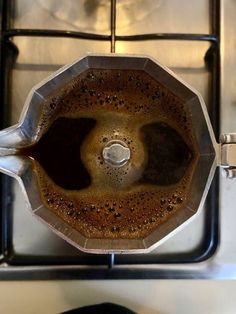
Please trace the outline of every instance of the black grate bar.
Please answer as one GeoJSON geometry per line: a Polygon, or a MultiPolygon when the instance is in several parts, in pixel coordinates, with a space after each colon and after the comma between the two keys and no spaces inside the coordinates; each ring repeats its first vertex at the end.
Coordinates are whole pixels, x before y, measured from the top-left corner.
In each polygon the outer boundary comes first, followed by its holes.
{"type": "Polygon", "coordinates": [[[2,36],[6,39],[17,36],[43,37],[59,37],[72,38],[103,41],[113,40],[114,41],[112,45],[115,49],[115,41],[134,41],[157,40],[172,40],[195,41],[206,41],[214,43],[218,43],[218,39],[216,35],[210,34],[195,34],[173,33],[156,33],[148,34],[126,35],[127,36],[121,35],[117,36],[113,33],[110,35],[106,35],[89,33],[72,31],[61,30],[35,29],[10,29],[3,32],[2,36]]]}
{"type": "Polygon", "coordinates": [[[115,49],[116,33],[116,0],[111,0],[111,52],[114,53],[115,53],[115,49]]]}
{"type": "MultiPolygon", "coordinates": [[[[209,113],[211,120],[212,125],[215,133],[216,139],[219,140],[219,131],[220,109],[220,101],[221,97],[220,92],[221,80],[220,82],[221,76],[221,68],[220,49],[217,49],[208,63],[212,70],[212,81],[211,85],[212,87],[210,103],[212,104],[212,107],[210,107],[209,113]]],[[[216,37],[217,35],[217,37],[220,43],[220,1],[216,0],[212,0],[211,2],[212,10],[212,26],[211,24],[212,29],[211,30],[216,37]]]]}
{"type": "MultiPolygon", "coordinates": [[[[8,126],[10,95],[6,91],[10,90],[11,81],[11,77],[10,73],[16,57],[18,50],[11,41],[5,40],[3,35],[6,30],[10,28],[10,21],[11,3],[8,1],[0,1],[0,14],[1,18],[0,23],[0,86],[1,90],[0,97],[0,130],[8,126]]],[[[12,202],[12,197],[10,187],[10,179],[7,175],[0,174],[0,197],[1,201],[0,206],[0,220],[1,226],[0,235],[1,239],[0,242],[1,254],[1,258],[5,258],[8,254],[11,249],[11,227],[9,223],[10,215],[10,209],[12,202]]]]}
{"type": "MultiPolygon", "coordinates": [[[[216,49],[214,42],[205,55],[205,59],[207,62],[208,67],[212,75],[211,76],[209,90],[209,101],[208,110],[211,122],[215,134],[217,140],[219,136],[219,120],[220,114],[219,110],[220,106],[220,85],[221,75],[220,52],[220,48],[216,49]]],[[[209,192],[206,203],[206,211],[208,216],[206,220],[209,222],[206,227],[212,229],[211,233],[206,232],[206,237],[208,245],[205,250],[205,252],[202,256],[202,259],[205,259],[216,251],[219,240],[219,182],[219,169],[217,169],[216,173],[209,192]]],[[[211,15],[210,17],[211,21],[211,31],[218,39],[218,43],[220,43],[220,1],[216,0],[210,0],[211,11],[210,9],[211,15]]]]}
{"type": "Polygon", "coordinates": [[[211,34],[194,34],[174,33],[151,33],[149,34],[128,35],[124,36],[116,36],[116,40],[125,41],[134,41],[155,40],[176,40],[195,41],[201,41],[218,42],[218,40],[216,36],[211,34]]]}
{"type": "Polygon", "coordinates": [[[110,35],[104,35],[91,33],[87,33],[74,31],[61,30],[37,29],[9,29],[3,33],[4,38],[6,39],[17,36],[21,36],[40,37],[56,37],[75,38],[79,39],[96,40],[103,41],[110,40],[110,35]]]}

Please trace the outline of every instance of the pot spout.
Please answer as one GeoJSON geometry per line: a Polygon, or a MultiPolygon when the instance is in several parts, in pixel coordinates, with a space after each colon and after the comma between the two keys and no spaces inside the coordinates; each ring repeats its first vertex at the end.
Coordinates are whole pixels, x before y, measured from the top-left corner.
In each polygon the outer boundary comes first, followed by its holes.
{"type": "Polygon", "coordinates": [[[6,174],[16,178],[21,174],[25,164],[24,159],[26,158],[16,155],[20,148],[24,147],[29,142],[24,134],[20,125],[15,125],[0,131],[0,171],[6,174]]]}

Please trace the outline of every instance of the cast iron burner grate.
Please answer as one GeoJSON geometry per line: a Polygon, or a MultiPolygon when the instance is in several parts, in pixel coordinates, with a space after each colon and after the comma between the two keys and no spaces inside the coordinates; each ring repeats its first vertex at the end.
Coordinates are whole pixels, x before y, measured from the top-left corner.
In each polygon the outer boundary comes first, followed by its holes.
{"type": "MultiPolygon", "coordinates": [[[[203,261],[211,257],[217,249],[219,238],[218,230],[219,212],[218,198],[219,194],[219,177],[217,172],[211,186],[206,202],[206,213],[203,245],[197,249],[188,253],[157,255],[150,254],[140,255],[99,255],[83,254],[68,258],[62,257],[52,257],[26,256],[16,257],[13,250],[11,221],[12,217],[11,208],[12,201],[9,177],[1,175],[1,210],[0,275],[0,279],[70,279],[74,278],[87,279],[97,279],[160,278],[173,278],[178,277],[174,270],[166,272],[159,269],[157,265],[171,264],[179,265],[185,263],[195,263],[203,261]]],[[[13,4],[11,0],[0,0],[0,84],[1,88],[0,99],[0,125],[1,129],[7,126],[10,94],[11,88],[11,71],[18,53],[18,49],[11,40],[14,36],[26,36],[55,37],[81,39],[85,39],[93,41],[110,41],[110,52],[115,52],[116,41],[136,41],[155,40],[158,44],[158,40],[206,41],[210,43],[210,47],[203,57],[211,75],[209,91],[209,115],[217,138],[219,134],[219,113],[220,91],[220,56],[219,47],[220,25],[220,0],[210,0],[210,14],[211,34],[197,34],[165,33],[142,34],[123,36],[116,36],[116,0],[111,0],[111,7],[110,16],[111,20],[110,35],[96,34],[62,30],[34,29],[19,29],[11,28],[10,20],[13,4]]]]}

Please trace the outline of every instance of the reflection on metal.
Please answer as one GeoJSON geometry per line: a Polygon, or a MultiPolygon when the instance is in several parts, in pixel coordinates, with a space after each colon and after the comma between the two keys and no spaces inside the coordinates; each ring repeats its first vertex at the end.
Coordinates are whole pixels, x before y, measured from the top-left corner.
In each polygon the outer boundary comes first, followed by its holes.
{"type": "MultiPolygon", "coordinates": [[[[67,0],[66,2],[62,0],[37,0],[42,7],[59,20],[65,22],[69,26],[77,27],[80,30],[100,32],[109,32],[110,29],[109,18],[110,1],[106,0],[81,0],[76,2],[73,0],[67,0]]],[[[159,8],[163,1],[161,0],[116,0],[117,4],[116,9],[120,19],[119,26],[122,28],[132,25],[145,18],[159,8]]]]}
{"type": "Polygon", "coordinates": [[[105,161],[106,162],[112,166],[118,167],[122,166],[126,164],[130,158],[130,149],[127,147],[126,146],[124,142],[118,141],[112,141],[108,143],[107,144],[103,150],[103,158],[105,161]]]}

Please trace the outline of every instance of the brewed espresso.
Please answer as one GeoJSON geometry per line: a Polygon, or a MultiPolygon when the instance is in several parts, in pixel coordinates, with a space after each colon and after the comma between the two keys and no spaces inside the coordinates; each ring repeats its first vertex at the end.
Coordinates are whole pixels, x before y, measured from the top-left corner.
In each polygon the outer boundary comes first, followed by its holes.
{"type": "Polygon", "coordinates": [[[30,157],[40,190],[43,203],[65,221],[87,237],[100,238],[141,238],[145,236],[183,207],[190,187],[191,179],[197,157],[194,138],[191,127],[191,119],[181,100],[165,87],[157,82],[145,72],[136,70],[113,70],[91,69],[81,74],[64,87],[56,91],[45,101],[43,113],[40,119],[38,131],[40,137],[39,142],[19,152],[30,157]],[[116,140],[122,142],[130,149],[130,160],[122,167],[114,167],[103,160],[102,150],[108,143],[116,140]]]}
{"type": "Polygon", "coordinates": [[[31,147],[24,149],[24,155],[27,155],[38,161],[50,178],[54,181],[56,185],[68,190],[79,190],[88,187],[91,183],[90,175],[82,163],[80,153],[80,148],[83,141],[86,136],[95,125],[96,123],[95,119],[84,118],[74,119],[62,118],[58,118],[49,129],[42,137],[39,142],[31,147]]]}

